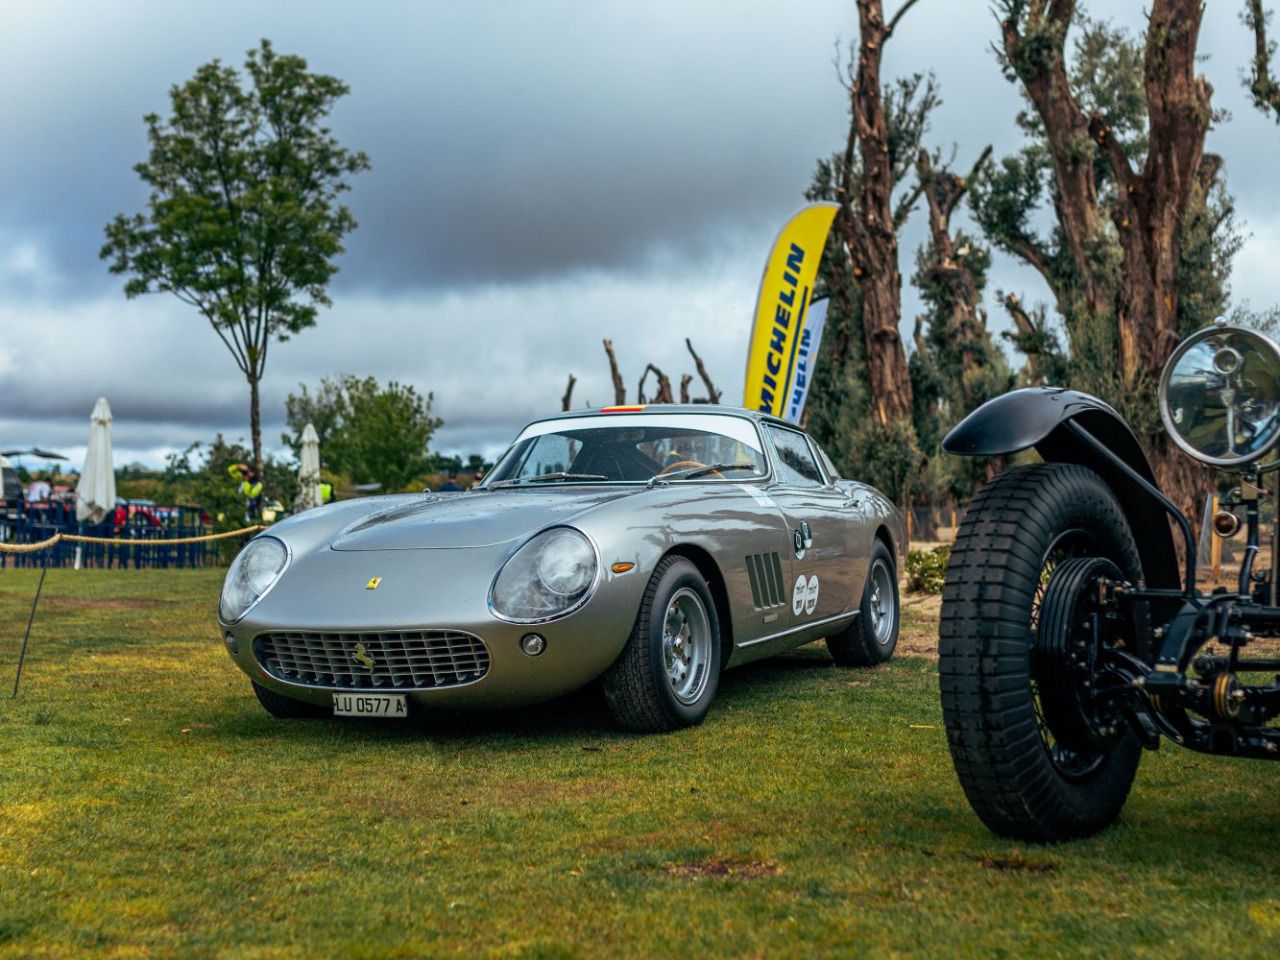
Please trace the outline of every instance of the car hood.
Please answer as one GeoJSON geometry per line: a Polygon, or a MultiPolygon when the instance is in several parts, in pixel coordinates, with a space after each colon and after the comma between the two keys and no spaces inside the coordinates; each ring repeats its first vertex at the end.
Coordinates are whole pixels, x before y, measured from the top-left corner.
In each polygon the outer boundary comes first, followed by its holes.
{"type": "Polygon", "coordinates": [[[423,499],[394,505],[363,517],[339,531],[330,547],[339,551],[442,549],[489,546],[525,537],[546,526],[567,522],[600,505],[639,492],[641,488],[520,491],[505,489],[423,499]]]}

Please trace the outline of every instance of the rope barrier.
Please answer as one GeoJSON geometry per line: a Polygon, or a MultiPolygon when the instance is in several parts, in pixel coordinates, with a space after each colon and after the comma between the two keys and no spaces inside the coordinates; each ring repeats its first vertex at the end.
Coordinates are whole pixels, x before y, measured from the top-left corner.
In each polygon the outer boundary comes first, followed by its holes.
{"type": "Polygon", "coordinates": [[[30,544],[12,544],[0,543],[0,553],[21,554],[38,552],[50,548],[60,542],[66,542],[137,547],[164,547],[219,540],[257,532],[266,529],[265,525],[258,524],[231,531],[194,537],[167,539],[143,539],[92,537],[74,534],[58,533],[43,541],[30,544]]]}
{"type": "MultiPolygon", "coordinates": [[[[0,543],[0,553],[21,554],[45,551],[62,541],[81,543],[115,545],[133,547],[149,547],[170,546],[220,540],[266,530],[266,525],[257,524],[232,531],[195,537],[168,539],[146,539],[108,538],[58,533],[43,541],[31,544],[10,544],[0,543]]],[[[17,697],[32,627],[48,568],[48,554],[44,553],[41,574],[23,637],[11,699],[17,697]]]]}

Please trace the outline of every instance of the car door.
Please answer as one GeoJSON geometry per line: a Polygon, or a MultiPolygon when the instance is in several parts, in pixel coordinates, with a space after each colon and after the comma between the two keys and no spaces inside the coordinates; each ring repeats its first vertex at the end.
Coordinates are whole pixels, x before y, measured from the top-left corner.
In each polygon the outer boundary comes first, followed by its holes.
{"type": "Polygon", "coordinates": [[[790,596],[791,625],[796,626],[833,617],[852,610],[857,570],[851,553],[849,492],[841,488],[819,461],[805,433],[767,422],[764,426],[774,453],[775,473],[769,492],[783,514],[791,533],[792,577],[790,596]]]}

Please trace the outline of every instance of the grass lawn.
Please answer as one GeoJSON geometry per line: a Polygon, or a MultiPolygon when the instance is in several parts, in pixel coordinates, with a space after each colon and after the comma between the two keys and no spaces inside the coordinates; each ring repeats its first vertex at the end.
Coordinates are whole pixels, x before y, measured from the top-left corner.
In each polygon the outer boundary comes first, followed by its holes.
{"type": "Polygon", "coordinates": [[[586,694],[533,709],[498,714],[425,718],[414,722],[283,722],[266,716],[223,651],[213,620],[220,572],[50,571],[19,699],[7,697],[36,573],[3,569],[0,591],[0,957],[609,956],[1070,956],[1203,957],[1280,955],[1280,766],[1204,757],[1167,747],[1146,757],[1122,822],[1092,841],[1045,849],[995,839],[971,814],[953,774],[945,742],[929,640],[936,602],[908,606],[907,655],[874,672],[836,670],[820,647],[726,674],[708,721],[698,729],[655,738],[618,734],[594,699],[586,694]]]}

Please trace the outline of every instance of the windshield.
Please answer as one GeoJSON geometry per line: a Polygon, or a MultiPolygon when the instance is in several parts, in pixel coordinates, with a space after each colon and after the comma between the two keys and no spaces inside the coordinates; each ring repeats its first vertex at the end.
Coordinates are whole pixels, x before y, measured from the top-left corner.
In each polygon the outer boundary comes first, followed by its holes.
{"type": "Polygon", "coordinates": [[[577,417],[530,424],[481,484],[484,488],[545,483],[626,483],[741,480],[762,477],[768,472],[759,434],[752,422],[740,417],[709,414],[625,415],[577,417]]]}

